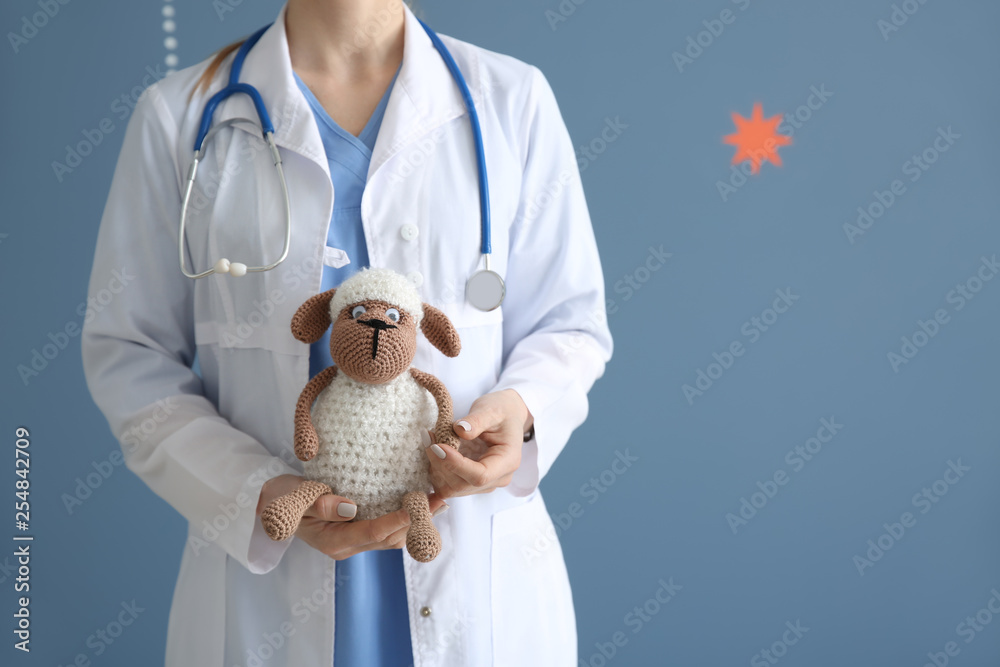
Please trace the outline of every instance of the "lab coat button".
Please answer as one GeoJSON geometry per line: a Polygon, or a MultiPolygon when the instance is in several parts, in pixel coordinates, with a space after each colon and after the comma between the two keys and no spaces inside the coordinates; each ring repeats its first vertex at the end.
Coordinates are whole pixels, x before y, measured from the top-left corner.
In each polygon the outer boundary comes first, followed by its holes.
{"type": "Polygon", "coordinates": [[[425,606],[421,608],[420,613],[423,617],[428,617],[431,615],[432,611],[431,607],[427,606],[425,606]]]}
{"type": "Polygon", "coordinates": [[[412,282],[415,287],[420,287],[423,282],[423,277],[421,273],[417,271],[414,271],[407,274],[406,273],[406,277],[412,282]]]}
{"type": "Polygon", "coordinates": [[[408,223],[400,226],[400,234],[403,239],[407,241],[412,241],[418,236],[419,230],[417,226],[413,224],[408,223]]]}

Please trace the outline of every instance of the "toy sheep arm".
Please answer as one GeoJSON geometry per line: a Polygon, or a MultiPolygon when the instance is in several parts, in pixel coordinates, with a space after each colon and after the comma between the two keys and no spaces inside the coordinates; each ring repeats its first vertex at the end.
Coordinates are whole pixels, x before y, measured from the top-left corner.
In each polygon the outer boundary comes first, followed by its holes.
{"type": "Polygon", "coordinates": [[[411,367],[410,372],[413,378],[434,397],[438,410],[438,417],[434,431],[436,443],[447,444],[457,449],[460,441],[452,429],[453,407],[451,397],[446,387],[437,377],[411,367]]]}
{"type": "Polygon", "coordinates": [[[311,411],[312,405],[320,393],[330,384],[337,372],[337,366],[330,366],[313,377],[307,384],[301,393],[297,402],[294,419],[294,448],[296,457],[302,461],[310,461],[318,451],[319,442],[318,437],[311,419],[311,411]]]}

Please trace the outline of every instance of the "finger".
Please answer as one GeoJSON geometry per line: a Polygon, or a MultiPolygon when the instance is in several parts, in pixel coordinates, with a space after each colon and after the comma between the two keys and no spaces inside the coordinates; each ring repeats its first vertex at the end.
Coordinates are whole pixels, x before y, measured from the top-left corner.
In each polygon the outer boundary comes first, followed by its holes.
{"type": "MultiPolygon", "coordinates": [[[[474,460],[478,460],[490,445],[484,440],[478,438],[471,440],[459,440],[457,446],[457,451],[466,457],[474,460]]],[[[436,437],[433,431],[428,430],[427,432],[430,436],[430,440],[422,444],[426,448],[433,444],[439,444],[444,447],[443,443],[438,442],[436,437]]]]}
{"type": "MultiPolygon", "coordinates": [[[[405,539],[410,527],[410,520],[406,525],[381,542],[377,545],[369,545],[369,547],[384,549],[400,548],[405,543],[405,539]]],[[[448,508],[443,498],[433,493],[428,495],[428,500],[430,512],[432,516],[440,513],[448,508]]],[[[405,512],[405,509],[400,511],[405,512]]]]}
{"type": "Polygon", "coordinates": [[[425,449],[433,444],[439,443],[439,440],[433,430],[428,429],[427,433],[430,439],[422,443],[425,449]]]}
{"type": "Polygon", "coordinates": [[[445,512],[450,507],[445,501],[445,497],[435,491],[434,493],[428,494],[428,502],[430,514],[432,518],[445,512]]]}
{"type": "Polygon", "coordinates": [[[498,429],[504,421],[504,415],[502,411],[493,407],[478,407],[474,406],[469,414],[454,422],[453,430],[461,439],[470,440],[480,436],[480,434],[498,429]]]}
{"type": "MultiPolygon", "coordinates": [[[[334,530],[329,531],[324,550],[330,557],[340,560],[365,551],[402,548],[405,544],[406,537],[410,524],[409,518],[405,508],[376,519],[332,526],[334,530]],[[358,528],[362,529],[360,533],[364,538],[373,540],[365,543],[358,542],[358,528]],[[375,540],[373,538],[384,535],[383,539],[375,540]],[[330,541],[335,541],[336,545],[331,545],[330,541]],[[393,531],[385,535],[386,530],[393,531]]],[[[440,514],[448,508],[443,498],[433,492],[427,496],[432,516],[440,514]]]]}
{"type": "Polygon", "coordinates": [[[405,543],[408,527],[404,527],[386,538],[382,541],[365,545],[358,545],[349,547],[329,555],[337,560],[343,560],[359,553],[376,550],[383,550],[396,549],[405,546],[405,543]]]}
{"type": "MultiPolygon", "coordinates": [[[[458,495],[468,486],[466,482],[449,470],[442,467],[438,457],[430,448],[426,448],[425,453],[428,457],[428,464],[430,480],[435,491],[428,496],[432,517],[439,508],[439,501],[458,495]]],[[[453,448],[447,447],[442,447],[442,451],[453,448]]]]}
{"type": "Polygon", "coordinates": [[[447,510],[449,506],[443,497],[436,493],[432,493],[428,495],[429,508],[432,516],[436,516],[447,510]]]}
{"type": "Polygon", "coordinates": [[[356,521],[338,526],[336,538],[339,548],[333,547],[338,551],[379,543],[387,539],[396,532],[409,526],[410,521],[407,512],[401,509],[375,519],[356,521]]]}
{"type": "Polygon", "coordinates": [[[384,540],[361,547],[358,551],[381,550],[386,550],[399,548],[404,545],[409,526],[406,526],[395,532],[389,536],[384,540]]]}
{"type": "MultiPolygon", "coordinates": [[[[435,454],[429,457],[431,478],[435,491],[444,498],[464,496],[481,493],[492,492],[497,486],[506,486],[520,463],[520,447],[482,444],[480,454],[471,458],[468,452],[459,452],[456,458],[450,448],[444,446],[440,453],[444,453],[449,464],[435,454]],[[490,475],[495,475],[506,469],[510,471],[496,479],[489,479],[490,475]],[[462,470],[450,465],[451,462],[458,462],[462,470]],[[460,462],[467,462],[474,465],[462,466],[460,462]],[[483,465],[476,462],[486,460],[487,464],[483,465]],[[503,456],[503,461],[498,461],[499,456],[503,456]]],[[[471,442],[462,442],[470,446],[483,442],[478,439],[471,442]]]]}
{"type": "Polygon", "coordinates": [[[356,516],[358,506],[350,499],[332,494],[325,494],[317,499],[310,508],[306,510],[303,516],[324,521],[348,522],[356,516]]]}
{"type": "Polygon", "coordinates": [[[479,461],[470,460],[450,448],[433,445],[428,449],[428,455],[431,465],[449,473],[465,484],[480,488],[488,487],[492,482],[516,471],[520,461],[520,454],[512,445],[502,444],[491,445],[479,461]]]}
{"type": "Polygon", "coordinates": [[[471,488],[468,482],[459,476],[449,467],[445,465],[444,460],[440,458],[443,453],[446,458],[449,454],[462,458],[461,454],[450,447],[435,444],[425,450],[429,461],[429,471],[435,493],[442,498],[448,498],[468,492],[471,488]]]}

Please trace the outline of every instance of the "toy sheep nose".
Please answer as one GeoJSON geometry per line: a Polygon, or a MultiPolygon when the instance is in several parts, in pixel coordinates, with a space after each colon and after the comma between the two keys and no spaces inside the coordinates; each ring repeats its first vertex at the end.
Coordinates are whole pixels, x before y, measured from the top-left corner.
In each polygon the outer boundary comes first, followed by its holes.
{"type": "Polygon", "coordinates": [[[396,326],[375,318],[371,318],[366,320],[355,320],[360,324],[368,326],[374,329],[372,344],[372,359],[374,360],[377,356],[379,337],[379,333],[384,330],[397,328],[396,326]]]}
{"type": "Polygon", "coordinates": [[[373,319],[361,320],[355,320],[360,324],[368,326],[380,331],[383,330],[398,328],[396,326],[385,322],[379,319],[373,319]]]}

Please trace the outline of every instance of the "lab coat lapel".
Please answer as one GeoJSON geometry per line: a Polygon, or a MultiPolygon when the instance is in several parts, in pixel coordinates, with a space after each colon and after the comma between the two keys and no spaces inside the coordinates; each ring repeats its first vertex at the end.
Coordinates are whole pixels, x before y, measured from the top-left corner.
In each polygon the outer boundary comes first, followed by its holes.
{"type": "MultiPolygon", "coordinates": [[[[285,25],[286,4],[281,9],[273,24],[267,29],[247,55],[239,81],[253,85],[260,93],[275,130],[275,141],[279,146],[297,153],[316,163],[329,176],[329,168],[321,138],[308,102],[296,82],[291,64],[285,25]]],[[[257,115],[247,95],[235,94],[220,105],[216,113],[215,123],[234,117],[253,118],[255,126],[257,115]]],[[[256,133],[260,130],[247,124],[239,124],[241,128],[256,133]]]]}
{"type": "MultiPolygon", "coordinates": [[[[393,156],[408,145],[447,122],[467,112],[460,92],[447,67],[428,36],[409,7],[404,4],[404,53],[402,65],[388,102],[370,162],[368,175],[369,181],[377,170],[393,156]]],[[[478,90],[478,71],[462,71],[471,90],[478,90]]]]}

